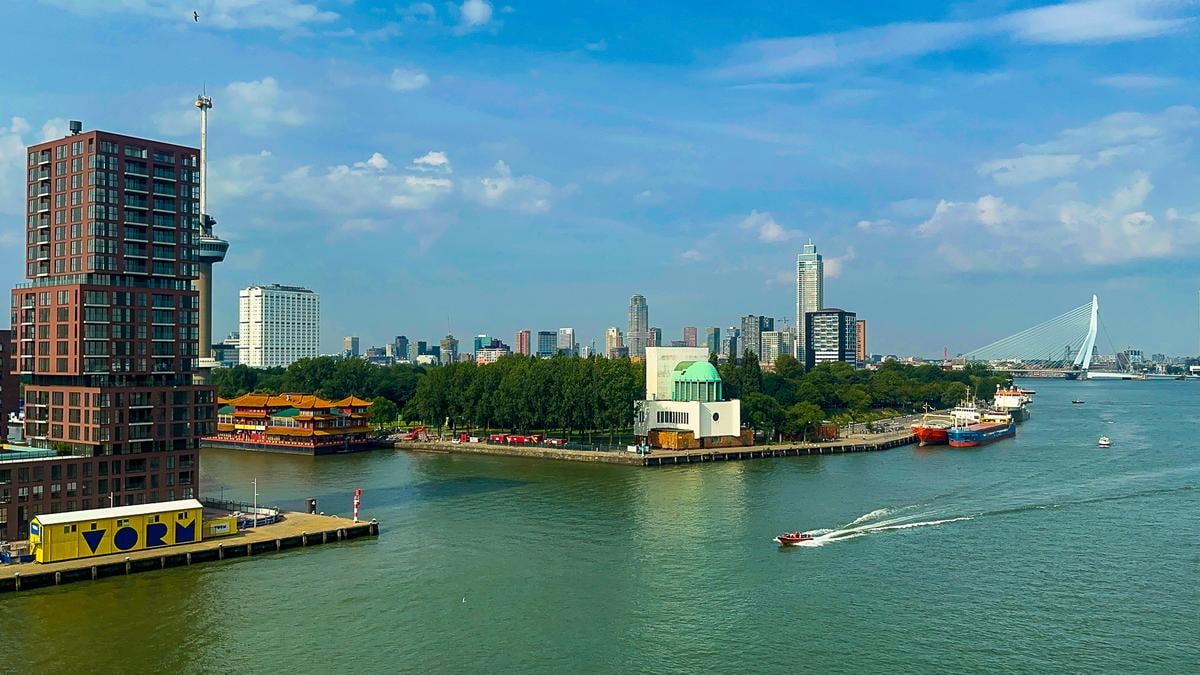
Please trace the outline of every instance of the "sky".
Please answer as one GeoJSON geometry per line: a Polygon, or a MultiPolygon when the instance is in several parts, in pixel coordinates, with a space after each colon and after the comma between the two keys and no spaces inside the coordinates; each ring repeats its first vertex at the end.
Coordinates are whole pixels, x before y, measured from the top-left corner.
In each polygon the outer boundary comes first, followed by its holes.
{"type": "Polygon", "coordinates": [[[515,331],[574,327],[580,342],[602,345],[606,326],[626,328],[629,296],[642,293],[665,339],[679,339],[684,325],[727,327],[753,312],[795,322],[794,257],[810,238],[826,258],[825,304],[855,311],[867,321],[870,352],[934,356],[971,350],[1100,297],[1103,352],[1132,346],[1148,353],[1195,354],[1200,347],[1200,165],[1197,160],[1200,3],[1182,0],[1086,0],[1075,2],[710,3],[608,1],[576,3],[492,0],[428,3],[321,0],[38,0],[0,5],[0,22],[9,27],[0,57],[0,284],[11,288],[23,275],[24,147],[65,133],[67,120],[82,120],[85,127],[198,146],[197,93],[214,97],[210,121],[210,210],[232,249],[215,271],[214,338],[237,328],[237,291],[254,283],[307,285],[322,296],[322,348],[336,353],[344,335],[361,335],[364,348],[402,334],[414,340],[492,334],[512,344],[515,331]]]}

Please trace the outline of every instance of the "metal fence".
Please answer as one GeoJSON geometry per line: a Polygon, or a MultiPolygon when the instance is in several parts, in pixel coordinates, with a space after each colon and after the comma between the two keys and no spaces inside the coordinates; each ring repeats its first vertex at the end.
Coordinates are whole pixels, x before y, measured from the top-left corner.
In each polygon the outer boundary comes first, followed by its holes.
{"type": "Polygon", "coordinates": [[[200,500],[205,507],[227,511],[238,515],[238,528],[242,529],[272,524],[279,522],[283,519],[282,510],[275,506],[258,505],[232,500],[216,499],[203,496],[200,500]]]}

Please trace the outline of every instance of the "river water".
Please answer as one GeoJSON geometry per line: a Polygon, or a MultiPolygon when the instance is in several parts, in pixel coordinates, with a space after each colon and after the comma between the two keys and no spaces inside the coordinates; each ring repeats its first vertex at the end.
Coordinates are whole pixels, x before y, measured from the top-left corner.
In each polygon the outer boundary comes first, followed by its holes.
{"type": "Polygon", "coordinates": [[[1044,382],[1018,437],[975,450],[906,447],[878,453],[648,468],[381,451],[358,455],[312,458],[205,450],[202,477],[205,494],[250,499],[252,477],[259,479],[260,501],[298,509],[305,497],[316,496],[323,510],[348,513],[353,489],[364,489],[363,515],[382,521],[380,538],[0,597],[0,639],[6,646],[7,666],[31,672],[201,672],[722,671],[1200,671],[1200,382],[1044,382]],[[789,529],[827,530],[814,546],[781,550],[770,539],[789,529]],[[1114,439],[1110,450],[1095,447],[1100,434],[1114,439]]]}

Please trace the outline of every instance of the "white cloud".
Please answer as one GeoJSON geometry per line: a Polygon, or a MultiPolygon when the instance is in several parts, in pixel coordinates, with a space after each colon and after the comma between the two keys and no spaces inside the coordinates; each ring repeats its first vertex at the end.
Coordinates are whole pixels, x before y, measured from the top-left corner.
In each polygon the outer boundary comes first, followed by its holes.
{"type": "Polygon", "coordinates": [[[770,243],[782,242],[799,236],[799,232],[786,229],[777,223],[769,212],[753,211],[738,224],[741,229],[750,231],[755,233],[759,241],[770,243]]]}
{"type": "MultiPolygon", "coordinates": [[[[274,77],[266,76],[259,80],[231,82],[213,95],[213,110],[210,114],[210,123],[232,124],[251,134],[260,135],[270,133],[279,126],[297,126],[305,124],[308,120],[305,114],[301,112],[302,103],[308,96],[303,92],[283,89],[274,77]]],[[[195,95],[182,95],[172,107],[161,111],[153,116],[154,124],[160,133],[170,136],[190,136],[199,134],[199,111],[194,107],[195,95]]]]}
{"type": "Polygon", "coordinates": [[[997,184],[1010,186],[1031,184],[1045,180],[1062,178],[1081,171],[1111,166],[1118,158],[1139,157],[1147,161],[1177,153],[1182,140],[1200,126],[1200,111],[1190,106],[1175,106],[1158,113],[1122,112],[1112,114],[1083,126],[1062,131],[1052,140],[1037,144],[1018,146],[1018,156],[986,161],[977,166],[979,174],[990,176],[997,184]]]}
{"type": "Polygon", "coordinates": [[[363,162],[357,162],[354,164],[355,168],[370,168],[379,171],[385,170],[390,166],[390,162],[379,152],[374,152],[369,159],[363,162]]]}
{"type": "Polygon", "coordinates": [[[411,91],[423,88],[430,83],[430,79],[426,73],[418,68],[395,68],[390,76],[388,84],[389,88],[395,91],[411,91]]]}
{"type": "Polygon", "coordinates": [[[544,213],[551,208],[554,189],[549,182],[534,176],[514,176],[509,166],[503,161],[498,161],[495,166],[495,175],[476,179],[465,186],[466,195],[484,205],[497,207],[512,208],[529,213],[544,213]]]}
{"type": "Polygon", "coordinates": [[[1135,90],[1161,88],[1171,86],[1177,83],[1176,78],[1147,74],[1127,73],[1096,78],[1095,83],[1114,88],[1135,90]]]}
{"type": "Polygon", "coordinates": [[[890,219],[886,219],[866,220],[868,219],[859,220],[856,224],[857,229],[863,232],[872,233],[889,234],[895,231],[895,225],[890,219]]]}
{"type": "Polygon", "coordinates": [[[493,15],[493,8],[489,0],[465,0],[459,7],[459,15],[460,19],[457,30],[460,34],[470,32],[481,28],[491,22],[493,15]]]}
{"type": "MultiPolygon", "coordinates": [[[[24,212],[26,177],[26,151],[28,145],[66,136],[69,132],[66,118],[55,118],[48,120],[35,132],[31,124],[23,117],[13,116],[7,125],[0,124],[0,214],[19,214],[24,212]]],[[[15,244],[23,238],[23,230],[0,226],[0,245],[15,244]]]]}
{"type": "Polygon", "coordinates": [[[1077,198],[1041,198],[1021,208],[989,194],[973,202],[940,201],[930,218],[916,227],[916,234],[936,242],[938,256],[959,270],[1000,269],[1035,266],[1044,258],[1058,263],[1112,264],[1174,256],[1192,256],[1200,246],[1200,219],[1181,217],[1177,209],[1166,209],[1161,220],[1152,215],[1146,203],[1153,189],[1149,175],[1137,171],[1127,182],[1119,185],[1105,196],[1092,202],[1077,198]]]}
{"type": "Polygon", "coordinates": [[[430,151],[424,155],[413,160],[412,164],[415,169],[421,171],[445,173],[452,173],[452,168],[449,160],[446,154],[441,151],[430,151]]]}
{"type": "Polygon", "coordinates": [[[105,12],[139,15],[162,20],[192,23],[192,10],[199,12],[199,20],[195,23],[198,28],[239,29],[269,29],[293,31],[317,24],[326,24],[340,19],[337,13],[319,8],[318,3],[299,0],[111,0],[100,2],[92,0],[41,0],[48,4],[59,6],[84,15],[90,15],[105,12]]]}
{"type": "Polygon", "coordinates": [[[1116,42],[1154,37],[1179,30],[1191,22],[1191,17],[1175,18],[1170,16],[1169,5],[1179,3],[1155,3],[1144,0],[1085,0],[1045,6],[1015,12],[999,19],[1001,26],[1011,32],[1015,39],[1026,42],[1045,44],[1067,44],[1093,42],[1116,42]]]}
{"type": "Polygon", "coordinates": [[[291,93],[283,91],[273,77],[268,76],[260,80],[230,83],[224,90],[234,119],[238,119],[246,128],[266,130],[270,127],[279,124],[290,126],[295,126],[305,123],[305,117],[295,105],[295,98],[291,93]]]}
{"type": "Polygon", "coordinates": [[[845,253],[840,256],[825,257],[823,261],[823,270],[826,278],[835,279],[840,277],[846,265],[856,257],[856,252],[854,246],[848,246],[845,253]]]}
{"type": "Polygon", "coordinates": [[[681,256],[684,260],[696,262],[705,260],[705,255],[695,248],[684,251],[681,256]]]}
{"type": "Polygon", "coordinates": [[[1036,154],[1020,157],[997,159],[980,164],[977,170],[982,175],[990,175],[999,185],[1014,185],[1035,182],[1050,178],[1056,178],[1070,174],[1080,163],[1082,156],[1077,154],[1036,154]]]}
{"type": "Polygon", "coordinates": [[[1070,44],[1116,42],[1151,38],[1180,30],[1193,20],[1191,16],[1180,16],[1180,8],[1188,3],[1153,3],[1146,0],[1084,0],[1041,7],[977,19],[895,23],[840,32],[747,41],[735,48],[726,64],[716,71],[718,77],[745,79],[773,79],[793,74],[842,67],[884,64],[962,48],[1004,38],[1031,44],[1070,44]]]}
{"type": "Polygon", "coordinates": [[[603,52],[607,50],[607,45],[606,40],[602,39],[585,44],[585,50],[592,52],[603,52]]]}

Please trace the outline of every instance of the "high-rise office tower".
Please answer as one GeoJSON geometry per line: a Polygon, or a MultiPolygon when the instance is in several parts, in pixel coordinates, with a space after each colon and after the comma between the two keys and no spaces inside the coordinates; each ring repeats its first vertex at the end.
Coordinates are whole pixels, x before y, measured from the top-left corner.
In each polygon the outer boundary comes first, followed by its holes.
{"type": "Polygon", "coordinates": [[[685,326],[683,329],[683,338],[684,346],[690,347],[694,347],[698,346],[698,332],[697,327],[691,326],[685,326]]]}
{"type": "Polygon", "coordinates": [[[741,358],[747,350],[761,361],[763,353],[761,341],[761,333],[774,330],[774,319],[771,317],[752,315],[742,317],[740,336],[738,343],[738,349],[737,358],[741,358]]]}
{"type": "Polygon", "coordinates": [[[201,130],[199,202],[200,224],[197,251],[198,273],[195,286],[199,295],[199,347],[198,372],[196,378],[198,384],[211,384],[211,369],[219,365],[212,357],[212,266],[225,260],[230,244],[214,234],[215,218],[210,215],[207,199],[208,155],[207,133],[208,125],[208,110],[212,108],[212,98],[202,95],[197,97],[195,105],[200,111],[201,130]]]}
{"type": "Polygon", "coordinates": [[[458,349],[459,341],[451,334],[449,334],[441,340],[439,344],[440,348],[439,356],[441,365],[448,365],[458,362],[458,349]]]}
{"type": "Polygon", "coordinates": [[[859,366],[866,364],[868,359],[867,352],[867,329],[865,320],[859,319],[856,323],[856,357],[859,366]]]}
{"type": "Polygon", "coordinates": [[[719,327],[707,327],[705,334],[705,342],[710,354],[719,354],[721,347],[721,339],[719,327]]]}
{"type": "Polygon", "coordinates": [[[796,279],[796,309],[795,320],[797,324],[796,356],[803,364],[808,360],[804,352],[806,348],[805,318],[807,313],[824,309],[823,278],[823,258],[817,251],[815,245],[810,241],[797,256],[796,279]]]}
{"type": "Polygon", "coordinates": [[[649,333],[649,338],[647,342],[647,346],[659,347],[663,346],[662,335],[662,329],[657,327],[651,327],[649,333]]]}
{"type": "Polygon", "coordinates": [[[539,331],[537,335],[537,347],[536,356],[540,358],[547,358],[554,355],[557,349],[557,334],[553,331],[539,331]]]}
{"type": "Polygon", "coordinates": [[[522,329],[517,332],[515,341],[516,347],[516,353],[528,356],[531,354],[531,340],[532,334],[530,330],[526,329],[522,329]]]}
{"type": "Polygon", "coordinates": [[[357,336],[346,336],[343,340],[342,354],[347,357],[356,358],[360,356],[360,338],[357,336]]]}
{"type": "Polygon", "coordinates": [[[33,447],[57,451],[55,457],[4,464],[2,474],[25,477],[20,500],[1,506],[7,517],[0,538],[21,539],[28,535],[29,519],[38,514],[196,497],[200,437],[212,432],[215,412],[213,387],[194,384],[200,354],[197,246],[201,232],[199,199],[200,171],[197,149],[100,131],[82,132],[79,122],[72,122],[70,136],[30,146],[27,152],[26,282],[13,290],[14,364],[25,385],[25,436],[33,447]]]}
{"type": "Polygon", "coordinates": [[[399,360],[408,360],[409,356],[409,340],[406,336],[402,335],[400,336],[396,336],[393,343],[393,357],[399,360]]]}
{"type": "Polygon", "coordinates": [[[472,353],[476,354],[486,346],[490,345],[492,339],[490,336],[481,333],[475,336],[473,342],[473,349],[472,353]]]}
{"type": "MultiPolygon", "coordinates": [[[[11,355],[12,353],[11,331],[6,328],[0,330],[0,443],[3,443],[4,438],[7,434],[8,415],[18,412],[19,402],[19,378],[13,373],[16,369],[11,355]]],[[[0,537],[4,533],[0,532],[0,537]]]]}
{"type": "Polygon", "coordinates": [[[628,324],[628,332],[625,334],[630,357],[644,357],[646,347],[650,344],[649,337],[648,306],[646,300],[641,294],[631,296],[629,309],[628,324]]]}
{"type": "Polygon", "coordinates": [[[618,353],[621,348],[625,346],[623,335],[618,327],[613,326],[607,329],[605,339],[605,356],[608,358],[618,358],[618,353]]]}
{"type": "Polygon", "coordinates": [[[778,357],[785,352],[787,346],[783,331],[763,331],[760,336],[760,341],[762,352],[759,356],[760,363],[768,366],[773,365],[778,357]]]}
{"type": "Polygon", "coordinates": [[[557,338],[557,350],[559,354],[570,355],[575,354],[575,333],[573,328],[567,327],[558,329],[557,338]]]}
{"type": "Polygon", "coordinates": [[[807,314],[805,326],[806,342],[808,346],[806,367],[810,369],[821,363],[841,361],[853,364],[857,361],[855,354],[857,343],[857,322],[855,313],[835,308],[827,308],[807,314]]]}
{"type": "Polygon", "coordinates": [[[251,367],[285,367],[300,359],[318,357],[320,337],[320,295],[304,287],[271,284],[266,286],[252,286],[239,292],[239,354],[241,363],[251,367]]]}

